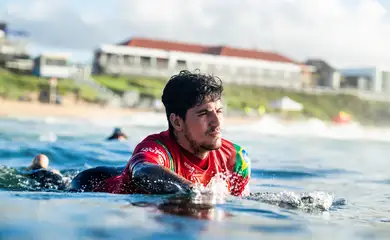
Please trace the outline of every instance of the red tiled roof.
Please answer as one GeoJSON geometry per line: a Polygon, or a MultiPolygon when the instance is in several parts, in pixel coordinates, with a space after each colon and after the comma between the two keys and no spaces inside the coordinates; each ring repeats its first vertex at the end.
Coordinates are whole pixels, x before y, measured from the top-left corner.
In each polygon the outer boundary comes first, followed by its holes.
{"type": "Polygon", "coordinates": [[[224,56],[239,57],[244,58],[259,59],[269,61],[281,62],[290,63],[294,63],[295,61],[279,54],[271,52],[267,52],[248,49],[243,49],[235,48],[227,46],[208,46],[195,44],[181,43],[162,40],[157,40],[142,38],[134,38],[119,45],[122,45],[138,47],[160,49],[170,51],[176,51],[196,53],[201,53],[217,55],[224,56]]]}
{"type": "Polygon", "coordinates": [[[224,47],[221,51],[220,55],[225,56],[243,57],[250,58],[266,60],[270,61],[283,62],[293,63],[294,61],[293,60],[279,54],[270,52],[258,51],[242,49],[228,47],[224,47]]]}
{"type": "Polygon", "coordinates": [[[209,47],[205,46],[194,44],[179,43],[161,40],[156,40],[140,38],[133,38],[120,45],[124,45],[138,47],[149,48],[160,49],[170,51],[180,51],[185,52],[202,53],[209,47]]]}

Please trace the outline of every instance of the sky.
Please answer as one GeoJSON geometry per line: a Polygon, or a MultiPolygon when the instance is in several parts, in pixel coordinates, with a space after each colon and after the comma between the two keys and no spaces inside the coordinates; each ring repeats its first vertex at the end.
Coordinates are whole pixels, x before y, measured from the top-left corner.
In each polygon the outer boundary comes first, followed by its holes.
{"type": "Polygon", "coordinates": [[[11,29],[25,30],[30,33],[28,38],[30,50],[34,55],[42,51],[70,51],[76,61],[90,61],[93,50],[101,44],[115,44],[133,37],[144,37],[213,45],[223,45],[277,52],[298,61],[304,61],[310,58],[321,58],[337,68],[371,66],[379,65],[385,67],[390,64],[390,16],[388,10],[390,6],[390,0],[216,0],[70,0],[0,0],[0,20],[7,21],[11,29]]]}

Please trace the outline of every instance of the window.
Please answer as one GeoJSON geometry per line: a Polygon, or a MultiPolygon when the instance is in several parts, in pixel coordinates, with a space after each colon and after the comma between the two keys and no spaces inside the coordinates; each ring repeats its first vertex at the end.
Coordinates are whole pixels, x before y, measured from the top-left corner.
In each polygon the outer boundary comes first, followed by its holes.
{"type": "Polygon", "coordinates": [[[156,62],[157,66],[157,68],[164,69],[168,68],[168,66],[169,60],[165,58],[157,58],[156,62]]]}
{"type": "Polygon", "coordinates": [[[180,69],[187,69],[187,66],[186,61],[182,60],[177,60],[176,67],[180,69]]]}
{"type": "Polygon", "coordinates": [[[47,58],[45,58],[45,59],[45,65],[50,66],[65,66],[67,65],[67,61],[64,59],[47,58]]]}
{"type": "Polygon", "coordinates": [[[119,64],[119,59],[117,55],[112,54],[108,54],[107,59],[107,64],[110,65],[115,65],[119,64]]]}
{"type": "Polygon", "coordinates": [[[141,56],[140,58],[141,66],[146,67],[150,67],[151,65],[151,57],[149,57],[141,56]]]}
{"type": "Polygon", "coordinates": [[[197,69],[202,70],[201,67],[202,69],[202,64],[199,62],[193,62],[191,63],[192,69],[193,70],[197,69]]]}
{"type": "Polygon", "coordinates": [[[124,57],[124,65],[128,65],[129,66],[134,65],[135,61],[135,56],[127,55],[122,56],[124,57]]]}

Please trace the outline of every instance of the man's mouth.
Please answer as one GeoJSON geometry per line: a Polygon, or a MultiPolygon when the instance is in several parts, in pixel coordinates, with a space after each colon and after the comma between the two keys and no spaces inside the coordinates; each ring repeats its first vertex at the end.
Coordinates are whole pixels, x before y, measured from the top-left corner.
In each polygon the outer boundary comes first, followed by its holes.
{"type": "Polygon", "coordinates": [[[221,133],[219,128],[214,128],[216,129],[211,129],[208,131],[208,135],[215,136],[219,136],[220,134],[221,133]]]}

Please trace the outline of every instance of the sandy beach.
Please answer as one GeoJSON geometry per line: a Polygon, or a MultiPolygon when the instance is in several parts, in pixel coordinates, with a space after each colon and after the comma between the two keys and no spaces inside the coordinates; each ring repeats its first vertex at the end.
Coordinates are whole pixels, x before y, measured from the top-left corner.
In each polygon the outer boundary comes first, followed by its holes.
{"type": "MultiPolygon", "coordinates": [[[[0,99],[0,117],[62,117],[83,119],[106,118],[119,118],[133,115],[134,114],[144,112],[150,112],[150,110],[136,109],[129,109],[109,107],[102,107],[95,104],[81,103],[76,104],[70,102],[60,105],[49,104],[36,102],[27,102],[6,100],[0,99]]],[[[240,117],[225,117],[225,124],[240,124],[252,122],[259,119],[240,117]]]]}
{"type": "Polygon", "coordinates": [[[60,105],[48,104],[36,102],[26,102],[6,100],[0,100],[0,116],[3,117],[62,117],[81,118],[86,119],[102,117],[118,117],[123,116],[130,115],[136,112],[142,112],[142,110],[136,109],[128,109],[105,107],[101,107],[95,104],[79,103],[81,104],[69,104],[71,103],[60,105]]]}

